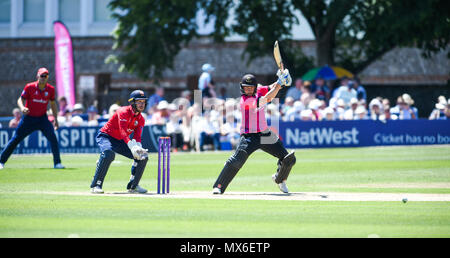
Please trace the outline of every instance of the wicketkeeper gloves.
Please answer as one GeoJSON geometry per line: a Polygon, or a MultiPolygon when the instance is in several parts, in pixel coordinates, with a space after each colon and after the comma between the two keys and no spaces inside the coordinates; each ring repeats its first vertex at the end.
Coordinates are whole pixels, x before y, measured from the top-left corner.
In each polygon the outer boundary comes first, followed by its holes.
{"type": "Polygon", "coordinates": [[[148,157],[148,150],[142,148],[142,144],[140,142],[136,142],[136,140],[135,139],[128,141],[128,144],[127,144],[131,151],[133,156],[136,160],[142,160],[148,157]]]}

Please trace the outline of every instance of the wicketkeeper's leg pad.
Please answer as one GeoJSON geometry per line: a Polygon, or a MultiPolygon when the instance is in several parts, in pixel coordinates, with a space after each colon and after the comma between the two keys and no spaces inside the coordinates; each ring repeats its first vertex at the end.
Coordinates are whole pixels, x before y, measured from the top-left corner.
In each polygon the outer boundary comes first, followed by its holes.
{"type": "Polygon", "coordinates": [[[111,164],[115,158],[115,154],[114,151],[110,150],[106,150],[101,153],[101,154],[98,162],[93,180],[91,184],[91,188],[97,186],[98,186],[102,187],[104,179],[111,164]]]}
{"type": "Polygon", "coordinates": [[[139,183],[144,172],[146,165],[148,161],[148,157],[143,158],[145,159],[139,160],[135,160],[133,163],[131,170],[131,175],[130,180],[127,186],[127,189],[135,189],[136,187],[139,183]]]}

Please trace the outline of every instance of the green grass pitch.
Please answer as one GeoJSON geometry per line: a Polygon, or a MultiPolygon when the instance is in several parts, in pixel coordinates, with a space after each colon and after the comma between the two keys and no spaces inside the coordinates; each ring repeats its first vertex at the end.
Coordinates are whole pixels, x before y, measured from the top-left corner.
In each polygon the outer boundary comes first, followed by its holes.
{"type": "MultiPolygon", "coordinates": [[[[124,195],[94,195],[89,193],[89,186],[93,175],[98,154],[62,154],[65,170],[53,170],[51,155],[13,155],[0,172],[0,237],[6,238],[25,237],[83,237],[147,237],[156,238],[189,237],[193,238],[240,237],[296,238],[301,237],[450,237],[450,201],[409,201],[403,204],[402,199],[389,201],[333,201],[291,200],[288,195],[285,200],[258,200],[211,198],[186,198],[156,197],[157,155],[152,153],[140,184],[151,192],[149,198],[124,195]]],[[[288,180],[289,190],[294,193],[321,192],[339,192],[357,195],[361,193],[430,194],[450,195],[450,145],[424,146],[317,149],[296,149],[297,162],[288,180]]],[[[231,152],[210,152],[206,153],[175,153],[171,155],[171,192],[179,193],[196,191],[210,193],[214,182],[231,152]]],[[[239,192],[252,193],[275,193],[284,198],[270,178],[276,169],[276,159],[268,154],[259,151],[253,154],[229,186],[225,195],[239,192]]],[[[124,192],[130,176],[131,161],[117,154],[116,159],[110,168],[103,187],[106,192],[124,192]]]]}

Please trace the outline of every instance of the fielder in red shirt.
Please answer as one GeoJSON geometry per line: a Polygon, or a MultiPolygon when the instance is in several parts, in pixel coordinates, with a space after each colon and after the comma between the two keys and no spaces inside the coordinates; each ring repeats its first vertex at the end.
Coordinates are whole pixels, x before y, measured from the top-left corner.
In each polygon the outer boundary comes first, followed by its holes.
{"type": "Polygon", "coordinates": [[[36,130],[40,130],[48,140],[50,142],[53,155],[54,167],[56,169],[64,169],[64,167],[61,163],[59,147],[57,139],[54,131],[59,127],[57,119],[54,120],[54,127],[47,117],[47,107],[49,103],[53,114],[56,119],[57,115],[57,106],[55,100],[55,88],[51,85],[47,83],[49,78],[49,71],[45,68],[40,68],[37,73],[37,81],[27,84],[17,102],[20,109],[24,115],[19,123],[14,135],[1,154],[0,159],[0,169],[3,169],[4,165],[16,147],[23,139],[36,130]]]}
{"type": "Polygon", "coordinates": [[[128,192],[133,193],[145,193],[148,191],[138,185],[145,169],[148,159],[148,154],[147,150],[142,148],[141,137],[145,121],[141,113],[145,110],[147,97],[142,90],[136,90],[131,93],[129,101],[131,105],[119,108],[104,126],[99,130],[96,139],[101,151],[100,159],[98,161],[94,177],[91,183],[91,193],[104,193],[102,188],[104,180],[110,165],[115,157],[115,152],[134,160],[131,170],[131,176],[127,188],[128,192]],[[131,134],[133,134],[133,139],[129,139],[131,134]]]}

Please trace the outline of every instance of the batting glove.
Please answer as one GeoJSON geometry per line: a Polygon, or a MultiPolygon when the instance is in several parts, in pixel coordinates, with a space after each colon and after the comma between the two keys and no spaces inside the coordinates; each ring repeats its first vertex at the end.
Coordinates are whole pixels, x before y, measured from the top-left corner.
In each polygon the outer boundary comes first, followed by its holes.
{"type": "Polygon", "coordinates": [[[284,79],[284,85],[288,87],[291,86],[292,82],[292,78],[291,77],[288,69],[284,69],[282,76],[284,79]]]}
{"type": "Polygon", "coordinates": [[[285,82],[283,78],[283,73],[279,68],[276,74],[278,78],[277,83],[282,86],[283,86],[285,82]]]}

